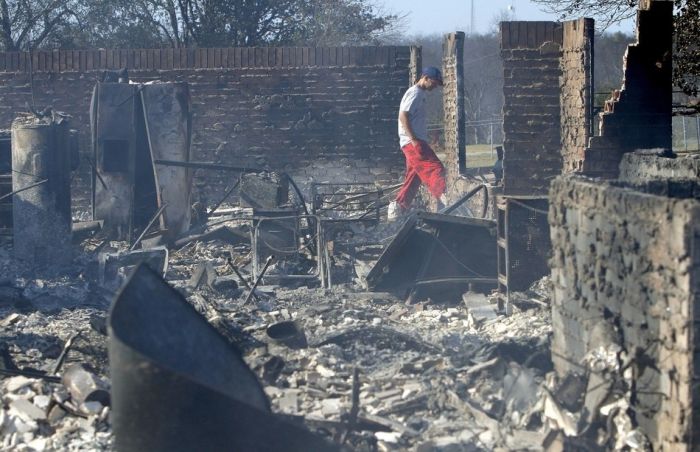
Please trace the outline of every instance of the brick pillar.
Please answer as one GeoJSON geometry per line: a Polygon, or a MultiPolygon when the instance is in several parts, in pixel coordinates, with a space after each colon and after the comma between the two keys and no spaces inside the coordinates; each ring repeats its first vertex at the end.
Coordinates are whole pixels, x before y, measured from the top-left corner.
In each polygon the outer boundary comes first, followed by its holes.
{"type": "Polygon", "coordinates": [[[501,51],[504,67],[504,160],[503,193],[510,196],[546,195],[552,179],[562,172],[560,111],[560,78],[562,74],[560,63],[562,53],[563,27],[559,22],[502,22],[501,27],[501,51]]]}
{"type": "Polygon", "coordinates": [[[449,162],[456,165],[460,173],[464,171],[466,167],[465,149],[466,143],[464,91],[464,75],[463,64],[464,42],[465,32],[454,32],[446,35],[443,45],[443,75],[444,81],[443,94],[445,151],[449,162]]]}

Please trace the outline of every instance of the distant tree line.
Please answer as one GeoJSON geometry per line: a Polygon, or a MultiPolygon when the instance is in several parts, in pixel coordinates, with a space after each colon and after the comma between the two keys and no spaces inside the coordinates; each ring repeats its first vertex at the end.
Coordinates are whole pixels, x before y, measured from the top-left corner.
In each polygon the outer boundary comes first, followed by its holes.
{"type": "Polygon", "coordinates": [[[14,51],[45,47],[77,48],[98,47],[117,48],[263,46],[303,45],[320,46],[377,44],[392,33],[401,20],[398,15],[384,14],[366,0],[0,0],[0,46],[3,50],[14,51]]]}

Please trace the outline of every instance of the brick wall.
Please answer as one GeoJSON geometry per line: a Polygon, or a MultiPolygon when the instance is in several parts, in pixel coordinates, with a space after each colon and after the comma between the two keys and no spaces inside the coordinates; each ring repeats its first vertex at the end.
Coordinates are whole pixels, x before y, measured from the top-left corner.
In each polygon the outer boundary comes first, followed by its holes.
{"type": "Polygon", "coordinates": [[[562,67],[561,88],[561,141],[564,172],[582,171],[584,152],[592,132],[593,86],[593,63],[594,21],[590,19],[579,19],[571,21],[564,22],[561,67],[562,67]]]}
{"type": "Polygon", "coordinates": [[[546,195],[551,180],[562,172],[560,112],[560,78],[562,74],[560,60],[562,55],[563,29],[561,24],[553,22],[501,22],[501,52],[504,68],[504,166],[503,189],[505,195],[546,195]]]}
{"type": "Polygon", "coordinates": [[[580,372],[579,363],[600,335],[595,333],[602,326],[619,329],[619,342],[632,361],[632,408],[642,431],[649,436],[654,450],[691,450],[690,437],[693,425],[699,425],[700,397],[700,370],[693,364],[700,346],[700,320],[695,314],[700,307],[697,289],[700,282],[700,221],[699,187],[693,182],[658,181],[637,189],[567,176],[556,178],[550,192],[550,225],[554,252],[551,261],[554,289],[552,309],[553,331],[552,354],[557,372],[563,377],[569,371],[580,372]]]}
{"type": "MultiPolygon", "coordinates": [[[[394,182],[402,177],[403,163],[396,135],[396,109],[407,86],[411,70],[411,49],[407,47],[347,47],[343,48],[256,48],[56,51],[35,52],[32,59],[35,100],[39,108],[50,105],[73,116],[72,127],[79,129],[81,148],[84,153],[90,151],[89,106],[92,88],[105,69],[128,67],[131,80],[138,82],[156,80],[189,82],[193,106],[193,158],[197,160],[258,167],[289,172],[303,186],[312,179],[318,181],[394,182]]],[[[25,52],[0,53],[0,128],[8,127],[17,112],[24,111],[31,98],[29,55],[25,52]]],[[[217,198],[232,175],[197,170],[195,184],[202,196],[217,198]]],[[[89,188],[89,167],[85,162],[74,184],[74,204],[87,208],[89,188]]]]}
{"type": "Polygon", "coordinates": [[[617,178],[619,163],[624,153],[640,149],[671,149],[672,141],[672,67],[673,1],[647,1],[637,13],[637,43],[629,46],[625,55],[624,74],[624,81],[618,97],[613,97],[607,104],[605,110],[600,117],[600,135],[592,137],[585,153],[583,171],[589,175],[608,178],[617,178]]]}

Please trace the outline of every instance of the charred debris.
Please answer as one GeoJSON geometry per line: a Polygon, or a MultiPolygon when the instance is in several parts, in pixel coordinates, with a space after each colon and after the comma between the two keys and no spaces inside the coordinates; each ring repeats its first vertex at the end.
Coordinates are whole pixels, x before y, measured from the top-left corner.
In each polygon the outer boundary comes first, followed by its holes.
{"type": "Polygon", "coordinates": [[[83,449],[152,450],[400,450],[408,448],[436,450],[467,445],[484,450],[539,442],[543,399],[538,389],[552,366],[547,353],[550,333],[546,280],[529,293],[518,294],[514,316],[498,311],[496,221],[417,211],[395,223],[387,223],[384,208],[397,187],[371,184],[312,184],[308,198],[288,174],[190,160],[187,85],[162,83],[147,85],[99,83],[93,93],[93,220],[72,222],[70,217],[71,119],[59,114],[23,116],[13,124],[11,141],[14,169],[47,179],[38,185],[15,177],[12,200],[12,242],[3,244],[2,319],[2,447],[30,450],[83,449]],[[190,201],[194,171],[222,172],[234,181],[215,205],[201,208],[190,201]],[[64,155],[64,161],[41,167],[35,162],[64,155]]]}
{"type": "MultiPolygon", "coordinates": [[[[346,113],[373,118],[366,136],[384,139],[375,123],[395,121],[395,97],[420,64],[420,49],[406,47],[310,49],[205,49],[144,53],[103,51],[107,61],[132,62],[137,83],[100,82],[84,90],[91,102],[68,114],[49,109],[14,116],[10,131],[0,133],[0,316],[0,448],[11,450],[355,450],[359,451],[566,450],[694,450],[700,443],[700,373],[697,366],[700,203],[697,156],[672,152],[671,83],[672,1],[644,1],[638,6],[638,41],[626,50],[623,84],[599,115],[593,115],[593,20],[501,23],[500,37],[504,74],[503,161],[498,177],[465,167],[461,32],[446,35],[443,58],[446,164],[451,205],[439,212],[428,204],[395,222],[387,222],[385,207],[395,194],[398,178],[379,166],[394,158],[367,154],[364,142],[326,143],[339,112],[314,110],[314,94],[296,86],[288,70],[310,84],[341,79],[346,73],[369,79],[371,108],[346,113]],[[302,171],[281,156],[273,165],[266,157],[198,160],[202,140],[230,126],[237,138],[246,132],[240,124],[195,121],[224,121],[200,105],[242,95],[270,74],[275,75],[244,109],[277,138],[273,119],[292,117],[283,133],[327,144],[345,160],[358,159],[357,177],[346,177],[342,170],[302,171]],[[79,193],[74,180],[86,174],[90,189],[79,193]],[[164,69],[151,73],[153,61],[165,62],[177,77],[164,69]],[[301,97],[269,93],[270,87],[296,93],[301,97]]],[[[95,66],[94,56],[58,54],[56,69],[45,83],[63,83],[63,68],[95,66]]],[[[0,64],[21,74],[22,61],[9,54],[0,64]]],[[[46,54],[37,55],[37,74],[54,67],[46,54]]]]}

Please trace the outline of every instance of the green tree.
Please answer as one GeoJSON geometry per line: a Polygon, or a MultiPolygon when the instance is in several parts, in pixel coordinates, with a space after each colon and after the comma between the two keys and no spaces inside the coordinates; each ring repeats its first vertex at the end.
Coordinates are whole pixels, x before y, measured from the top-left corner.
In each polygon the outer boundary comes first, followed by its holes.
{"type": "Polygon", "coordinates": [[[377,7],[362,0],[312,0],[307,2],[302,12],[304,18],[299,29],[299,36],[294,39],[299,44],[315,46],[372,45],[376,45],[396,39],[402,24],[403,17],[393,14],[383,14],[377,7]]]}
{"type": "Polygon", "coordinates": [[[29,46],[39,46],[56,34],[74,18],[76,6],[76,0],[0,0],[0,44],[5,51],[16,51],[29,48],[29,46]]]}

